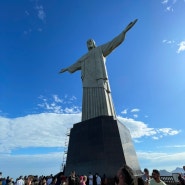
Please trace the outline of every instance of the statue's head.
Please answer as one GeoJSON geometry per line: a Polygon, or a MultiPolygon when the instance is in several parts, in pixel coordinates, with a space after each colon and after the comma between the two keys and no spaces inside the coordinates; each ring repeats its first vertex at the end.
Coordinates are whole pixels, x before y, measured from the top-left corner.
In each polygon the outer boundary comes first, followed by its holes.
{"type": "Polygon", "coordinates": [[[95,42],[93,39],[89,39],[87,42],[88,51],[89,50],[90,50],[96,47],[95,42]]]}

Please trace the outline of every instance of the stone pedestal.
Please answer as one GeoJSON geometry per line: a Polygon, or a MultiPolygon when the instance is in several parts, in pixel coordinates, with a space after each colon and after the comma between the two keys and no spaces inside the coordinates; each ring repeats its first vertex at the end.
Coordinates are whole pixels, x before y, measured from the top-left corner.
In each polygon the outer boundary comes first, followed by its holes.
{"type": "Polygon", "coordinates": [[[140,168],[134,147],[132,141],[129,130],[120,122],[116,119],[111,116],[102,116],[94,118],[78,123],[74,124],[72,129],[71,129],[69,142],[65,172],[65,175],[68,176],[72,170],[75,170],[78,175],[86,175],[90,172],[93,174],[98,173],[101,175],[105,174],[109,177],[114,177],[117,171],[123,164],[127,164],[134,170],[135,174],[141,174],[140,168]]]}

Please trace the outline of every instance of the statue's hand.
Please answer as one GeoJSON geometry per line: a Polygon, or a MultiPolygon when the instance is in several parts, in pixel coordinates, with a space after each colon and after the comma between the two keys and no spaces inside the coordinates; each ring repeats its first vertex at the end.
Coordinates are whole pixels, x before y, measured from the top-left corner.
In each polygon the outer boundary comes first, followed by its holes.
{"type": "Polygon", "coordinates": [[[62,73],[67,71],[69,69],[66,68],[64,68],[60,70],[59,73],[62,73]]]}
{"type": "Polygon", "coordinates": [[[127,27],[126,27],[124,31],[126,32],[132,28],[138,20],[139,19],[135,19],[134,21],[129,23],[127,27]]]}

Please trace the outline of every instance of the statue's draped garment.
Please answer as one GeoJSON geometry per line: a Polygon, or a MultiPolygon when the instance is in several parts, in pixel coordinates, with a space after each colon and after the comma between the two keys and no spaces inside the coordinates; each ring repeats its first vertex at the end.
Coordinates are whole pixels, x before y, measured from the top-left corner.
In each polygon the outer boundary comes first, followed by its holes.
{"type": "Polygon", "coordinates": [[[72,73],[78,70],[81,70],[81,77],[83,85],[83,90],[82,111],[82,121],[88,120],[88,119],[104,115],[116,117],[116,115],[111,95],[110,87],[106,68],[105,61],[105,57],[109,54],[119,45],[123,42],[125,35],[124,31],[121,34],[116,37],[111,41],[107,43],[94,48],[89,51],[76,62],[72,65],[67,68],[67,70],[71,73],[72,73]]]}

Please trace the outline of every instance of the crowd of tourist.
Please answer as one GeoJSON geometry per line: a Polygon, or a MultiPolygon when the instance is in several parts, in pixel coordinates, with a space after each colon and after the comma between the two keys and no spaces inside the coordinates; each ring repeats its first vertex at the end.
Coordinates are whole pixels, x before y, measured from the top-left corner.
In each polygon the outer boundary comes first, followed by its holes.
{"type": "MultiPolygon", "coordinates": [[[[54,176],[52,174],[47,176],[36,176],[32,175],[26,176],[21,176],[15,180],[9,177],[9,176],[5,178],[1,177],[0,180],[0,185],[165,185],[167,184],[163,181],[162,181],[160,177],[160,173],[157,169],[153,169],[151,176],[149,173],[149,169],[145,168],[142,175],[140,176],[134,176],[132,169],[129,166],[125,165],[119,169],[118,170],[114,178],[111,179],[106,177],[106,175],[100,176],[97,172],[93,175],[90,171],[88,175],[77,175],[73,170],[69,176],[65,176],[62,172],[54,176]]],[[[185,185],[185,176],[179,173],[178,178],[178,184],[181,185],[185,185]]]]}
{"type": "MultiPolygon", "coordinates": [[[[142,180],[143,180],[145,185],[166,185],[166,184],[162,179],[161,181],[160,173],[157,169],[153,169],[151,177],[149,174],[149,171],[146,167],[144,170],[144,174],[142,176],[142,180]]],[[[180,185],[185,185],[185,175],[181,173],[179,173],[178,176],[178,182],[176,182],[180,185]]],[[[183,166],[184,171],[185,170],[185,166],[183,166]]]]}

